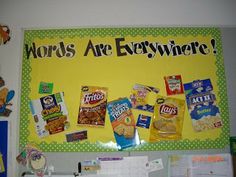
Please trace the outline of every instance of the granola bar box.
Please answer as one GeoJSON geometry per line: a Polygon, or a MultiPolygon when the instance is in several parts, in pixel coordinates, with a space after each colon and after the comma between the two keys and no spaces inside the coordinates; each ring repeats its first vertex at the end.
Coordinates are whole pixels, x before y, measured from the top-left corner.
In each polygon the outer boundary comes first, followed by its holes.
{"type": "Polygon", "coordinates": [[[30,101],[30,107],[33,118],[35,123],[36,133],[37,133],[39,137],[46,137],[46,136],[62,132],[67,129],[69,128],[69,123],[68,112],[65,104],[63,91],[58,93],[49,95],[48,95],[35,100],[30,101]]]}
{"type": "Polygon", "coordinates": [[[186,98],[188,108],[192,121],[193,129],[198,132],[222,127],[222,120],[220,114],[219,108],[217,104],[216,96],[214,93],[212,84],[210,79],[206,79],[204,80],[196,80],[192,82],[184,84],[184,87],[186,98]]]}
{"type": "Polygon", "coordinates": [[[133,114],[131,110],[132,106],[128,98],[123,98],[109,102],[107,106],[108,112],[113,130],[117,145],[117,146],[119,150],[140,144],[139,136],[137,130],[135,126],[135,122],[133,114]]]}

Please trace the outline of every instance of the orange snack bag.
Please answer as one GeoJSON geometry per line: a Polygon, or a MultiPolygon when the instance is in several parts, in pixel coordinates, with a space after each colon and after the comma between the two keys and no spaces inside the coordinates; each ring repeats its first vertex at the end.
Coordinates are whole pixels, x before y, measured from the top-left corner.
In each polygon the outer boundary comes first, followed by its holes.
{"type": "Polygon", "coordinates": [[[78,119],[78,125],[98,126],[104,126],[105,124],[106,107],[107,103],[107,95],[108,89],[103,87],[89,86],[83,86],[81,89],[81,95],[79,112],[78,119]]]}

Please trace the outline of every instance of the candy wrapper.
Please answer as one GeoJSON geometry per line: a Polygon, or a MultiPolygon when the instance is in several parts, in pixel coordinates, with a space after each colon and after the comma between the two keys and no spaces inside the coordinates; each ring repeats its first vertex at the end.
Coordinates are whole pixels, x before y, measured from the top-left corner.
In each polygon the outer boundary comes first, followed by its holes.
{"type": "Polygon", "coordinates": [[[184,92],[183,88],[181,75],[175,75],[173,76],[168,76],[164,77],[166,88],[167,95],[183,94],[184,92]]]}
{"type": "Polygon", "coordinates": [[[145,111],[152,112],[153,112],[153,108],[155,103],[157,94],[159,91],[159,89],[152,87],[139,84],[135,84],[133,87],[132,94],[130,95],[130,99],[132,104],[132,108],[145,111]]]}
{"type": "Polygon", "coordinates": [[[204,80],[198,80],[188,83],[184,84],[184,87],[186,98],[188,108],[192,121],[193,129],[198,132],[216,128],[219,128],[223,126],[222,119],[221,120],[219,108],[217,104],[216,97],[213,91],[213,87],[209,78],[204,80]]]}
{"type": "Polygon", "coordinates": [[[105,120],[107,101],[107,95],[108,89],[103,87],[89,86],[83,86],[81,90],[81,95],[79,112],[78,119],[78,125],[98,126],[104,126],[105,124],[105,120]]]}
{"type": "Polygon", "coordinates": [[[156,103],[154,107],[154,115],[151,126],[150,127],[150,142],[155,142],[161,140],[177,140],[181,139],[182,135],[182,129],[184,118],[185,105],[185,101],[183,100],[178,99],[169,97],[160,96],[158,95],[156,103]]]}
{"type": "Polygon", "coordinates": [[[138,119],[136,125],[136,126],[144,128],[149,129],[150,124],[151,120],[151,117],[146,115],[140,114],[139,113],[138,119]]]}
{"type": "Polygon", "coordinates": [[[66,141],[68,142],[72,142],[86,140],[88,138],[87,131],[88,130],[81,130],[83,131],[78,131],[66,134],[65,137],[66,135],[66,141]]]}
{"type": "Polygon", "coordinates": [[[111,102],[109,102],[107,107],[110,119],[114,133],[115,138],[117,143],[118,149],[122,149],[140,144],[140,142],[137,130],[135,126],[135,122],[133,114],[131,110],[132,106],[128,98],[120,98],[122,99],[115,100],[111,102]]]}
{"type": "Polygon", "coordinates": [[[39,89],[39,93],[42,94],[52,94],[53,88],[53,83],[41,82],[40,81],[39,89]]]}

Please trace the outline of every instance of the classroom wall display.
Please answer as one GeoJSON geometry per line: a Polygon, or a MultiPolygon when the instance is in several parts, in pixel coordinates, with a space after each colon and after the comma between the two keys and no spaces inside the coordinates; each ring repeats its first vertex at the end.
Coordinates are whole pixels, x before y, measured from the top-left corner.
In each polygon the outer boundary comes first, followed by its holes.
{"type": "Polygon", "coordinates": [[[29,143],[34,143],[42,150],[48,152],[58,151],[63,152],[83,152],[114,151],[121,150],[128,151],[173,150],[223,148],[229,144],[229,118],[222,47],[220,30],[216,28],[157,28],[153,27],[141,28],[84,28],[62,29],[28,29],[24,31],[22,70],[21,104],[20,109],[20,145],[24,146],[29,143]]]}

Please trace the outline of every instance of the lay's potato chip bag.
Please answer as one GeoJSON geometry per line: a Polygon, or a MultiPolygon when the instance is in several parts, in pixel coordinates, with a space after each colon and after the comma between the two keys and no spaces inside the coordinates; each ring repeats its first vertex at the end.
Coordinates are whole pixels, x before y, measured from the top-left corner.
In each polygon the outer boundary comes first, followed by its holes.
{"type": "Polygon", "coordinates": [[[158,95],[157,100],[154,106],[154,114],[150,130],[150,139],[149,137],[150,142],[154,142],[162,140],[176,140],[181,139],[182,135],[182,129],[184,118],[185,105],[185,101],[180,99],[170,97],[166,97],[158,95]]]}

